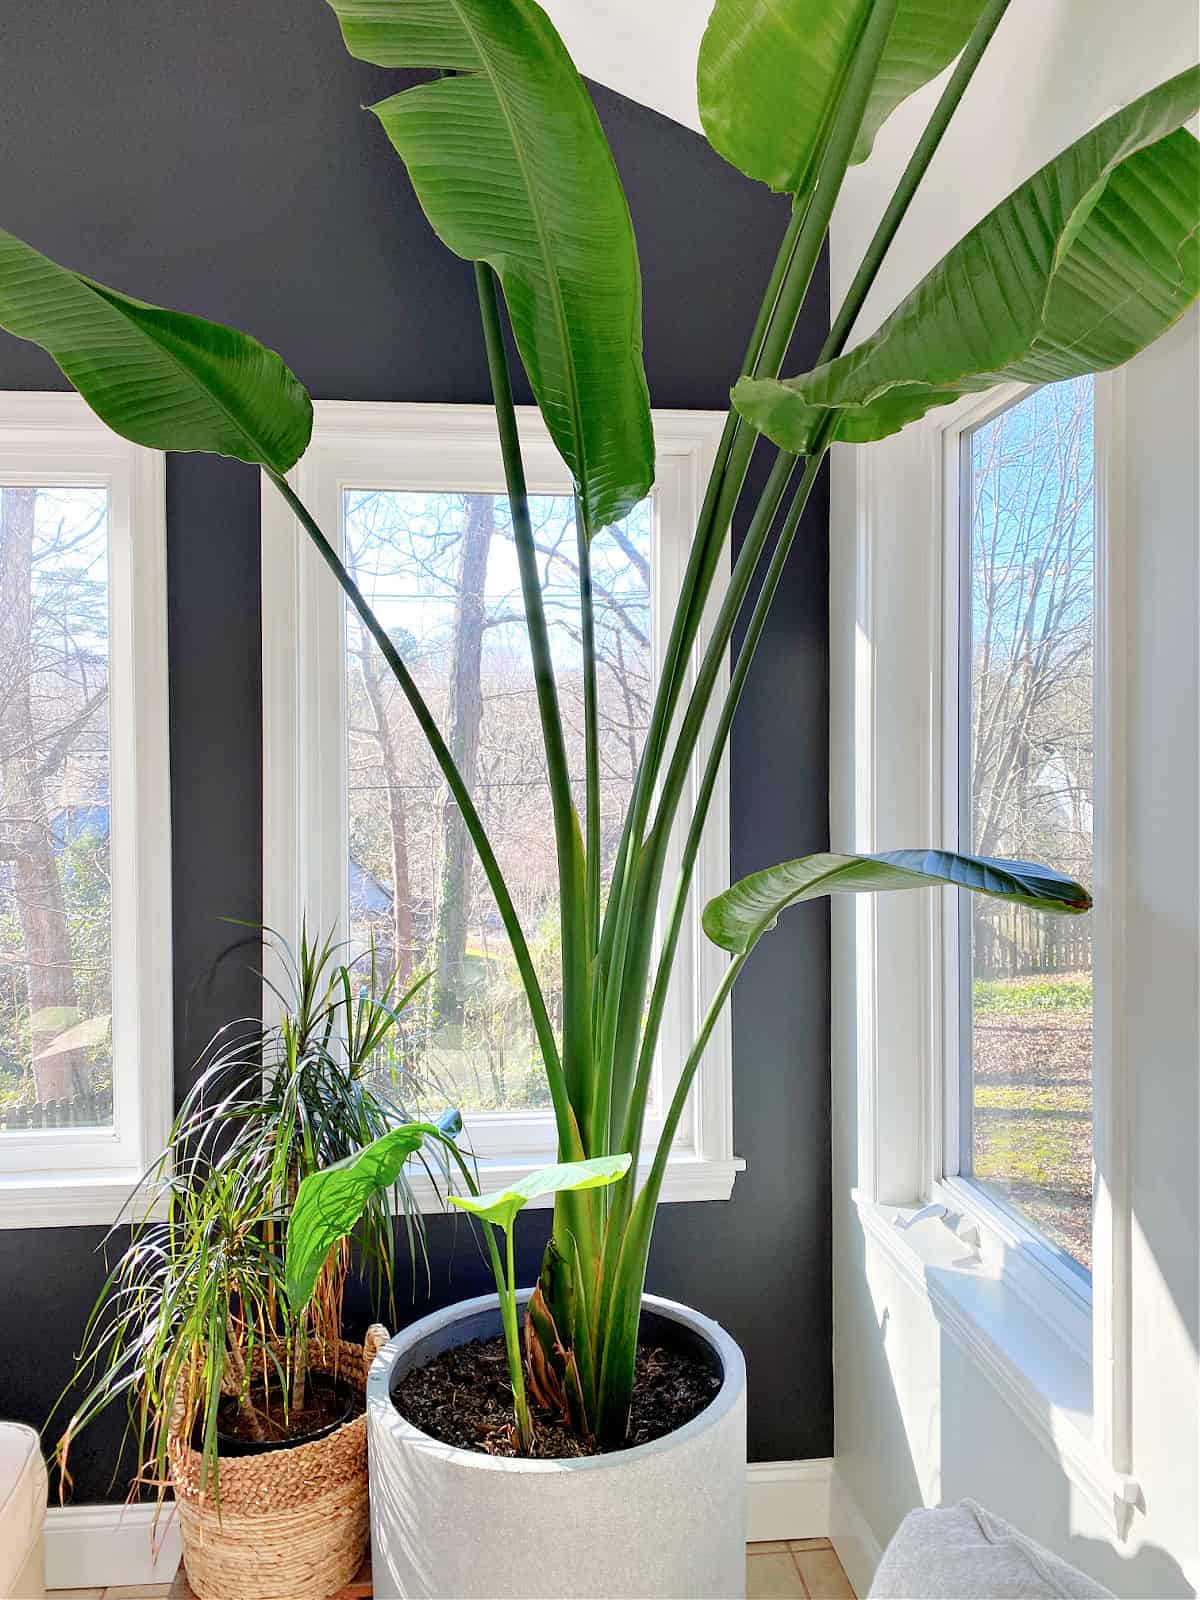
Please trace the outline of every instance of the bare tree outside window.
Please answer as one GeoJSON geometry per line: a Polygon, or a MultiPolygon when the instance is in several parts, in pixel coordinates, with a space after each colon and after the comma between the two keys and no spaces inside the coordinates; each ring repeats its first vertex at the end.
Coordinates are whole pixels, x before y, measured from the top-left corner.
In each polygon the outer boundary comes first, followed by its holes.
{"type": "MultiPolygon", "coordinates": [[[[974,853],[1050,861],[1083,882],[1092,882],[1095,533],[1093,379],[1086,377],[1042,388],[964,437],[964,542],[963,647],[970,685],[964,684],[963,824],[974,853]]],[[[1090,1270],[1092,1202],[1092,957],[1089,925],[977,899],[970,906],[970,947],[964,954],[968,1022],[963,1051],[972,1071],[964,1086],[972,1124],[963,1164],[1080,1265],[1090,1270]]]]}
{"type": "MultiPolygon", "coordinates": [[[[526,1110],[548,1106],[544,1076],[509,944],[464,826],[406,705],[372,643],[347,610],[350,932],[355,941],[373,939],[381,958],[409,975],[432,973],[417,1020],[400,1038],[403,1067],[439,1084],[468,1110],[526,1110]]],[[[557,1017],[557,880],[553,827],[508,501],[503,495],[352,489],[344,497],[344,537],[349,569],[399,646],[440,724],[492,838],[527,933],[553,1015],[557,1017]]],[[[592,561],[600,704],[604,874],[610,872],[648,720],[652,670],[650,609],[651,507],[647,501],[620,525],[593,540],[592,561]]],[[[539,495],[530,502],[571,766],[582,796],[584,712],[574,506],[569,496],[539,495]]]]}
{"type": "Polygon", "coordinates": [[[112,1098],[108,696],[108,584],[107,493],[101,487],[0,486],[0,1134],[29,1127],[112,1125],[112,1098]]]}

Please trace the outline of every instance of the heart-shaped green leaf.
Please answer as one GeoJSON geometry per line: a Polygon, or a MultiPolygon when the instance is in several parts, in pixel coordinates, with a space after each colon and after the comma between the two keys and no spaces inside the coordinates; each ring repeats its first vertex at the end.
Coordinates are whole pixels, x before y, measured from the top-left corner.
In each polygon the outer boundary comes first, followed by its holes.
{"type": "Polygon", "coordinates": [[[312,431],[312,410],[308,395],[278,355],[236,329],[137,301],[62,267],[10,233],[0,230],[0,326],[40,346],[51,356],[91,408],[113,431],[139,444],[161,450],[213,452],[285,473],[305,451],[312,431]]]}
{"type": "Polygon", "coordinates": [[[1181,125],[1200,108],[1200,68],[1193,68],[1162,84],[1089,132],[1003,201],[938,263],[874,335],[845,355],[800,377],[780,381],[744,378],[733,389],[734,405],[754,427],[788,450],[804,454],[828,409],[839,409],[837,438],[864,443],[889,435],[936,406],[1005,381],[1050,382],[1119,366],[1141,352],[1182,315],[1200,293],[1200,143],[1181,125]]]}
{"type": "Polygon", "coordinates": [[[520,355],[547,426],[579,489],[592,531],[620,519],[648,492],[654,476],[654,451],[642,357],[640,272],[628,206],[592,101],[552,24],[534,0],[330,0],[351,54],[381,66],[449,69],[454,75],[402,91],[372,108],[408,169],[417,196],[436,232],[452,251],[469,260],[489,262],[500,277],[520,355]]]}
{"type": "Polygon", "coordinates": [[[509,1228],[518,1213],[530,1201],[541,1196],[603,1187],[616,1181],[628,1172],[632,1157],[626,1153],[573,1162],[549,1165],[532,1171],[504,1190],[480,1197],[448,1195],[450,1204],[503,1228],[509,1228]]]}
{"type": "Polygon", "coordinates": [[[308,1302],[323,1264],[333,1246],[353,1231],[371,1197],[394,1187],[406,1162],[427,1140],[444,1145],[455,1137],[463,1125],[457,1110],[445,1113],[437,1123],[417,1122],[403,1123],[343,1160],[307,1176],[299,1186],[287,1226],[286,1253],[286,1290],[293,1312],[299,1312],[308,1302]]]}
{"type": "Polygon", "coordinates": [[[780,864],[746,877],[706,904],[702,919],[705,933],[716,944],[736,955],[746,955],[789,905],[830,894],[882,892],[948,884],[1043,911],[1078,914],[1091,909],[1091,897],[1082,885],[1051,869],[1028,863],[965,855],[939,850],[901,850],[873,855],[816,854],[780,864]]]}
{"type": "MultiPolygon", "coordinates": [[[[698,91],[702,124],[712,146],[742,172],[783,192],[805,191],[873,0],[716,0],[703,37],[698,60],[698,91]]],[[[851,159],[866,160],[880,125],[901,101],[938,75],[960,52],[989,0],[900,0],[851,159]]]]}

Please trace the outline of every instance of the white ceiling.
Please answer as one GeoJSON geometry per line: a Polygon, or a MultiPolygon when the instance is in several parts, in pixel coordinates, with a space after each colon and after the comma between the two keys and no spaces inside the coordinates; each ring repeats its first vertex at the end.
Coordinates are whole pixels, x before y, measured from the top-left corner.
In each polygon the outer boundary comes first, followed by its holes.
{"type": "Polygon", "coordinates": [[[713,0],[542,0],[581,73],[696,130],[700,127],[695,88],[695,65],[699,43],[713,0]]]}

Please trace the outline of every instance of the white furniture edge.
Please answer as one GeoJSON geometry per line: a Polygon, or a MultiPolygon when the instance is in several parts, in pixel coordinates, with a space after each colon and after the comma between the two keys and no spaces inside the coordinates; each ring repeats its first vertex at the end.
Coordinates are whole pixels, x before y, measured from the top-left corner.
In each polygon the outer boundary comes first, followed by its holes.
{"type": "MultiPolygon", "coordinates": [[[[172,1503],[166,1502],[159,1522],[157,1562],[152,1543],[155,1508],[152,1504],[116,1505],[100,1504],[52,1507],[47,1514],[46,1534],[47,1587],[93,1589],[108,1586],[162,1584],[172,1580],[180,1559],[180,1538],[172,1503]]],[[[827,1537],[830,1533],[830,1486],[834,1475],[831,1458],[749,1463],[747,1470],[747,1541],[827,1537]]]]}
{"type": "MultiPolygon", "coordinates": [[[[330,791],[327,764],[311,760],[323,720],[341,717],[342,651],[340,598],[325,567],[311,550],[273,484],[262,484],[263,614],[264,922],[294,941],[302,912],[328,926],[344,898],[344,796],[330,791]],[[295,641],[302,636],[324,665],[308,678],[298,670],[295,641]]],[[[335,539],[337,510],[328,492],[326,459],[336,460],[341,477],[362,483],[361,473],[394,488],[442,480],[459,487],[499,486],[503,476],[492,406],[314,401],[314,431],[309,449],[288,479],[335,539]]],[[[734,1154],[731,1013],[726,1006],[712,1035],[693,1090],[692,1111],[678,1134],[661,1198],[667,1202],[729,1199],[735,1176],[746,1164],[734,1154]]],[[[700,507],[709,468],[726,419],[723,412],[655,409],[652,415],[660,462],[671,462],[658,487],[683,501],[683,516],[700,507]]],[[[694,973],[693,993],[667,1008],[662,1037],[662,1059],[682,1061],[726,968],[727,956],[701,936],[698,915],[686,921],[676,971],[694,973]]],[[[485,1118],[466,1122],[482,1167],[499,1181],[552,1158],[552,1118],[515,1116],[513,1147],[506,1148],[504,1128],[485,1118]]],[[[728,756],[720,773],[696,870],[692,897],[700,906],[729,883],[728,756]]],[[[568,480],[537,407],[516,408],[531,491],[564,491],[568,480]]],[[[423,1212],[441,1210],[433,1184],[419,1171],[412,1178],[414,1195],[423,1212]]],[[[728,671],[727,662],[705,724],[711,737],[728,671]]],[[[721,569],[706,615],[707,628],[718,606],[728,565],[721,569]]],[[[656,612],[654,633],[660,642],[670,617],[656,612]]],[[[647,1126],[646,1147],[651,1152],[658,1128],[647,1126]]],[[[681,564],[685,549],[671,552],[681,564]]]]}

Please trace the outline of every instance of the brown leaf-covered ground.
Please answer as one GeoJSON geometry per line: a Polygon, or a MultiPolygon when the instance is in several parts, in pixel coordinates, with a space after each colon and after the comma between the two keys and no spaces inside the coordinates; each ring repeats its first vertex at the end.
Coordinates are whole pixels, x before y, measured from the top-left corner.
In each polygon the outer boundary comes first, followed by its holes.
{"type": "Polygon", "coordinates": [[[993,993],[1003,990],[996,1008],[977,1007],[975,1022],[975,1176],[993,1188],[1005,1202],[1018,1208],[1056,1245],[1091,1270],[1092,1165],[1092,1017],[1090,1006],[1045,1006],[1046,985],[1019,979],[987,987],[993,993]]]}

